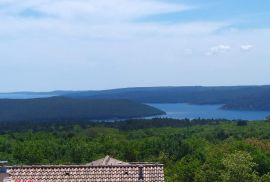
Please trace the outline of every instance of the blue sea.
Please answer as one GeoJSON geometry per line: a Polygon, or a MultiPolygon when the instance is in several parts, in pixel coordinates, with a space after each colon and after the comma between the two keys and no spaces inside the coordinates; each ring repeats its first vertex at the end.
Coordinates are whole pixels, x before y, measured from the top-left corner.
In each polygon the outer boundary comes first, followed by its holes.
{"type": "Polygon", "coordinates": [[[239,120],[237,119],[246,120],[262,120],[266,118],[268,116],[270,116],[270,111],[243,111],[225,110],[219,109],[223,106],[221,105],[195,105],[178,103],[176,104],[147,104],[164,111],[168,114],[160,116],[165,117],[177,119],[182,119],[186,118],[191,119],[195,119],[199,118],[204,119],[220,119],[239,120]]]}

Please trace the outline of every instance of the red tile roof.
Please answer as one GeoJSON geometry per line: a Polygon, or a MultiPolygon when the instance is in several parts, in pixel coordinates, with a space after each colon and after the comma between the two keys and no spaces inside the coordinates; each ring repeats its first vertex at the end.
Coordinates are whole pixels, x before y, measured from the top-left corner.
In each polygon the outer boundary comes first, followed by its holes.
{"type": "Polygon", "coordinates": [[[115,159],[106,157],[106,158],[90,163],[87,165],[73,165],[51,166],[13,166],[7,167],[9,173],[11,178],[16,181],[21,182],[23,179],[27,182],[27,180],[34,182],[164,182],[163,164],[147,163],[126,163],[119,161],[115,159]]]}

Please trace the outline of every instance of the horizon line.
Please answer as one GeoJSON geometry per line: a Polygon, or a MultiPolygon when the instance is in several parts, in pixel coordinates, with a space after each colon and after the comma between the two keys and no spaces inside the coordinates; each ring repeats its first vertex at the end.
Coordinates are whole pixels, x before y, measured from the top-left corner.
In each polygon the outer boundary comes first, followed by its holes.
{"type": "Polygon", "coordinates": [[[176,86],[178,85],[170,86],[143,86],[125,87],[119,87],[104,89],[92,89],[78,90],[74,90],[66,89],[68,90],[60,89],[51,90],[35,91],[12,91],[0,92],[0,94],[15,94],[32,93],[45,93],[62,92],[79,92],[96,91],[103,91],[112,90],[127,89],[131,89],[148,88],[167,88],[188,87],[206,87],[204,88],[211,87],[259,87],[270,86],[270,84],[265,85],[267,84],[259,85],[261,84],[255,85],[257,84],[252,85],[248,85],[249,84],[245,85],[206,85],[190,85],[176,86]]]}

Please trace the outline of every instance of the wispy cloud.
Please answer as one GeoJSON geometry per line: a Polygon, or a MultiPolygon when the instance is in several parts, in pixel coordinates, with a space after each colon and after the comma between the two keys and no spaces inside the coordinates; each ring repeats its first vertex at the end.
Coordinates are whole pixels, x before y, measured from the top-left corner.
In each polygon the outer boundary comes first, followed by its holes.
{"type": "Polygon", "coordinates": [[[2,26],[0,28],[0,36],[17,34],[23,36],[37,34],[45,35],[68,36],[73,36],[81,38],[112,38],[116,39],[129,37],[134,38],[145,35],[147,36],[151,35],[155,36],[160,35],[170,36],[202,34],[209,34],[214,32],[222,27],[227,26],[227,23],[221,22],[194,22],[167,24],[159,23],[134,21],[141,17],[146,17],[151,15],[187,11],[195,8],[189,5],[177,3],[173,3],[157,0],[114,0],[110,1],[106,0],[61,0],[57,1],[49,0],[35,0],[37,1],[23,0],[18,2],[13,0],[9,1],[0,1],[0,6],[3,6],[0,19],[2,26]]]}
{"type": "Polygon", "coordinates": [[[98,20],[113,20],[117,21],[130,19],[145,16],[156,14],[164,13],[177,12],[188,10],[192,8],[192,7],[183,4],[173,3],[168,3],[160,1],[152,0],[115,0],[111,1],[105,0],[75,0],[57,0],[59,1],[51,0],[37,0],[33,1],[27,0],[16,1],[12,0],[3,0],[0,2],[0,6],[4,7],[2,12],[3,12],[10,16],[15,15],[27,10],[43,13],[45,15],[69,19],[74,18],[81,18],[90,20],[94,18],[98,18],[98,20]]]}
{"type": "Polygon", "coordinates": [[[209,48],[211,49],[205,54],[208,56],[210,56],[224,53],[229,52],[231,50],[231,46],[227,45],[221,45],[223,44],[219,45],[209,48]]]}
{"type": "Polygon", "coordinates": [[[247,52],[251,51],[254,47],[253,45],[248,44],[246,45],[241,45],[240,48],[242,51],[247,52]]]}
{"type": "MultiPolygon", "coordinates": [[[[135,86],[150,85],[148,84],[162,85],[161,80],[165,85],[219,84],[228,83],[227,79],[223,82],[211,73],[216,72],[227,74],[231,70],[233,64],[235,68],[247,68],[246,75],[243,71],[243,79],[252,80],[253,76],[248,69],[252,70],[256,67],[265,83],[269,61],[268,45],[270,34],[270,29],[243,27],[241,23],[247,19],[230,14],[228,10],[236,1],[221,0],[215,5],[207,7],[213,0],[200,1],[156,0],[0,0],[0,72],[8,77],[0,77],[1,88],[6,90],[23,89],[50,89],[54,88],[69,89],[89,89],[89,85],[93,85],[94,89],[99,88],[135,86]],[[240,51],[252,51],[252,54],[244,54],[240,51]],[[154,17],[154,21],[144,21],[150,17],[154,17]],[[149,70],[154,72],[149,77],[149,70]],[[20,73],[20,78],[18,78],[18,69],[20,73]],[[184,78],[179,80],[179,76],[184,78]],[[227,31],[232,29],[236,31],[227,31]],[[219,61],[215,61],[218,57],[219,61]]],[[[235,73],[230,74],[232,78],[239,75],[239,70],[235,69],[235,73]]],[[[235,12],[243,7],[235,6],[235,12]]],[[[240,15],[244,11],[237,11],[240,15]]],[[[247,1],[249,5],[254,4],[247,1]]]]}

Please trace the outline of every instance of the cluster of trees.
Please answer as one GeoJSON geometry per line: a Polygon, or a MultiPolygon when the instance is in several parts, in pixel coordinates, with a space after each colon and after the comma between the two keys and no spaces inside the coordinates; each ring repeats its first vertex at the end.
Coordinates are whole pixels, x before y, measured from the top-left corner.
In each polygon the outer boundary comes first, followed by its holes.
{"type": "MultiPolygon", "coordinates": [[[[196,119],[192,120],[188,119],[184,119],[180,120],[181,119],[161,118],[154,118],[152,119],[134,119],[114,121],[90,121],[86,120],[78,121],[67,120],[59,121],[46,121],[42,122],[30,121],[4,122],[0,122],[1,127],[0,128],[0,134],[2,134],[19,131],[26,131],[30,130],[35,132],[38,131],[55,132],[63,129],[64,130],[69,131],[75,126],[73,125],[78,125],[83,128],[100,127],[113,128],[118,129],[122,131],[136,130],[141,129],[153,128],[170,127],[190,127],[196,125],[205,125],[209,124],[213,125],[218,124],[225,121],[223,118],[223,120],[217,119],[196,119]]],[[[242,122],[246,123],[246,121],[239,121],[235,120],[234,122],[236,122],[239,124],[242,122]]],[[[226,121],[229,122],[227,119],[226,121]]]]}
{"type": "Polygon", "coordinates": [[[160,162],[165,165],[165,169],[166,181],[171,182],[179,181],[188,182],[196,181],[201,182],[213,181],[236,182],[240,181],[247,182],[260,181],[265,182],[270,180],[270,124],[267,122],[246,122],[240,121],[236,122],[228,121],[225,122],[216,120],[198,120],[194,121],[186,120],[155,119],[151,120],[133,120],[111,123],[102,122],[98,123],[43,123],[43,125],[34,125],[27,128],[13,130],[10,129],[0,134],[0,160],[7,160],[12,164],[83,164],[103,157],[107,154],[124,161],[142,162],[153,161],[160,162]]]}

